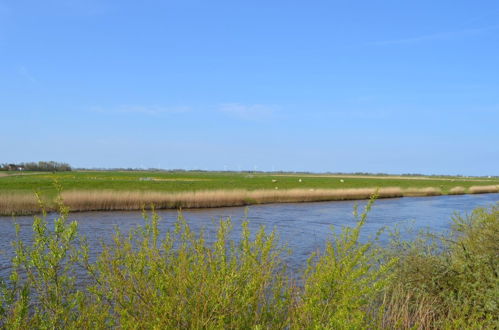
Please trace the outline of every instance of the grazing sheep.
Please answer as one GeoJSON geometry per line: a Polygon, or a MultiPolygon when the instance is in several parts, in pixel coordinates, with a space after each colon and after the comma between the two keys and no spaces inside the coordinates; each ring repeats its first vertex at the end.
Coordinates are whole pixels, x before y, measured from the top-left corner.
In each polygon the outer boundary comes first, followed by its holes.
{"type": "Polygon", "coordinates": [[[276,179],[272,179],[272,183],[276,183],[278,181],[276,179]]]}
{"type": "Polygon", "coordinates": [[[299,179],[298,182],[302,182],[302,179],[299,179]]]}
{"type": "Polygon", "coordinates": [[[344,183],[344,180],[342,179],[339,180],[341,181],[339,182],[344,183]]]}
{"type": "Polygon", "coordinates": [[[275,187],[275,190],[278,190],[278,187],[275,187]]]}

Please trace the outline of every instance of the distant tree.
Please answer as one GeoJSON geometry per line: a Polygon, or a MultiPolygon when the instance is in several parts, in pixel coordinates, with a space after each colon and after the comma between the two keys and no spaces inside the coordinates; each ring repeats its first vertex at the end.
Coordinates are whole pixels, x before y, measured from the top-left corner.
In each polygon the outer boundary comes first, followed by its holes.
{"type": "Polygon", "coordinates": [[[70,165],[66,163],[51,161],[40,161],[38,162],[32,162],[22,163],[17,166],[24,167],[25,172],[26,171],[41,171],[54,172],[67,171],[71,171],[72,169],[70,165]]]}

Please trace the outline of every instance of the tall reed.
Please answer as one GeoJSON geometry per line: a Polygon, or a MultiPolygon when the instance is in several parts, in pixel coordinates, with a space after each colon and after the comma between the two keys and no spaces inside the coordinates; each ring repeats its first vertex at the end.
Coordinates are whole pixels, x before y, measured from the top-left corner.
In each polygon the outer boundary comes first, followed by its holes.
{"type": "Polygon", "coordinates": [[[473,194],[488,193],[495,193],[499,192],[499,185],[489,185],[487,186],[472,186],[468,189],[469,193],[473,194]]]}
{"type": "MultiPolygon", "coordinates": [[[[349,200],[362,200],[369,199],[371,195],[377,191],[380,198],[435,196],[442,195],[441,188],[433,187],[415,188],[385,187],[381,188],[320,189],[256,190],[214,190],[175,192],[136,191],[94,190],[79,190],[63,191],[61,195],[66,205],[73,211],[122,210],[140,210],[146,205],[154,204],[158,209],[197,208],[203,208],[250,205],[257,204],[307,202],[349,200]]],[[[33,194],[16,194],[0,194],[0,215],[23,214],[33,214],[39,210],[36,198],[33,194]]],[[[499,186],[474,186],[469,188],[469,193],[488,193],[499,192],[499,186]]],[[[453,187],[448,194],[460,194],[465,193],[464,187],[453,187]]],[[[53,212],[57,209],[54,202],[45,200],[46,209],[53,212]]]]}
{"type": "Polygon", "coordinates": [[[460,186],[457,186],[452,188],[449,191],[449,195],[459,195],[467,193],[465,188],[460,186]]]}
{"type": "Polygon", "coordinates": [[[171,193],[159,192],[119,191],[66,191],[62,193],[62,197],[67,205],[74,211],[97,210],[139,210],[145,205],[153,203],[158,208],[203,208],[229,206],[238,206],[255,204],[276,203],[325,201],[369,199],[376,191],[380,198],[390,198],[408,196],[430,196],[442,194],[438,188],[412,188],[404,190],[397,187],[387,187],[385,188],[319,189],[260,190],[249,191],[245,190],[213,190],[171,193]]]}
{"type": "Polygon", "coordinates": [[[40,211],[40,207],[37,198],[35,194],[15,193],[10,194],[2,193],[0,195],[0,215],[10,215],[14,214],[18,215],[27,214],[32,214],[40,211]]]}

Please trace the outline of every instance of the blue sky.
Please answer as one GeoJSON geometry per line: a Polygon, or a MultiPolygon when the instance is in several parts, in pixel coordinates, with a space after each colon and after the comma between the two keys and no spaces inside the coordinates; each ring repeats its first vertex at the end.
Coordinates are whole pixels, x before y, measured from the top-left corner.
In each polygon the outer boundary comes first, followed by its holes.
{"type": "Polygon", "coordinates": [[[42,160],[64,161],[78,167],[150,167],[196,169],[242,169],[308,171],[499,175],[499,1],[166,1],[48,0],[44,1],[0,0],[0,162],[20,162],[42,160]]]}

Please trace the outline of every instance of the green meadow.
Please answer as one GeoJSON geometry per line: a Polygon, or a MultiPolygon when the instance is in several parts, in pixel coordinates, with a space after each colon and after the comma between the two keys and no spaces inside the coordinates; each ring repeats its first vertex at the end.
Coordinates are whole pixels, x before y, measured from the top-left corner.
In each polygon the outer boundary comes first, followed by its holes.
{"type": "Polygon", "coordinates": [[[445,195],[454,187],[458,186],[466,189],[472,186],[480,186],[499,185],[499,178],[467,177],[432,177],[340,175],[331,175],[282,173],[200,172],[191,171],[183,172],[147,171],[73,171],[52,173],[42,172],[29,172],[20,174],[16,172],[5,172],[0,178],[0,193],[26,193],[38,191],[43,194],[52,196],[56,194],[56,189],[53,184],[55,180],[61,185],[64,190],[94,190],[141,191],[176,192],[216,190],[233,190],[237,189],[248,190],[287,189],[335,189],[393,187],[408,188],[422,188],[431,187],[440,188],[445,195]]]}

